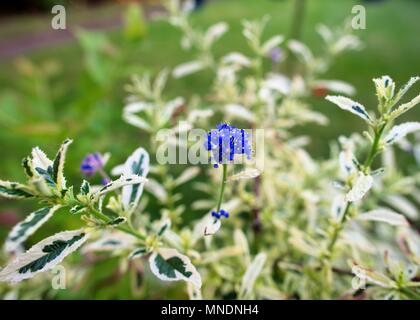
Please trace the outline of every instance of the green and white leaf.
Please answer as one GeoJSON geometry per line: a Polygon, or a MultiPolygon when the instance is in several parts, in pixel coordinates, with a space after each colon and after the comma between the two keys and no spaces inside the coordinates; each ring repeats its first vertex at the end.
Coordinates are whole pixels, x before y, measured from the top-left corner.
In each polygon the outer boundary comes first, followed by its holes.
{"type": "Polygon", "coordinates": [[[200,172],[200,171],[199,167],[190,167],[185,170],[176,178],[174,182],[175,186],[179,186],[186,183],[191,180],[195,178],[200,172]]]}
{"type": "Polygon", "coordinates": [[[119,225],[127,222],[127,218],[125,217],[120,217],[122,216],[118,217],[114,219],[107,223],[108,226],[115,227],[119,225]]]}
{"type": "Polygon", "coordinates": [[[85,180],[83,180],[83,181],[80,188],[80,193],[83,195],[88,195],[91,191],[91,187],[89,182],[85,180]]]}
{"type": "Polygon", "coordinates": [[[58,205],[50,207],[45,207],[29,214],[26,219],[22,221],[15,225],[7,237],[4,247],[4,250],[9,253],[15,252],[19,251],[21,244],[25,241],[49,219],[61,206],[58,205]]]}
{"type": "Polygon", "coordinates": [[[51,269],[61,262],[64,258],[76,250],[87,240],[88,236],[83,229],[78,230],[60,232],[41,241],[24,253],[19,255],[7,266],[0,270],[0,282],[18,282],[32,277],[39,273],[47,271],[51,269]]]}
{"type": "Polygon", "coordinates": [[[124,107],[123,114],[123,120],[132,125],[148,132],[150,132],[152,129],[147,120],[145,120],[142,116],[135,114],[137,113],[149,110],[153,107],[151,104],[144,102],[136,102],[128,104],[124,107]]]}
{"type": "Polygon", "coordinates": [[[36,147],[32,149],[32,154],[31,152],[32,160],[31,158],[33,168],[36,169],[36,168],[40,168],[46,171],[47,171],[49,167],[52,167],[53,163],[39,147],[36,147]]]}
{"type": "Polygon", "coordinates": [[[416,82],[420,80],[420,77],[416,76],[417,77],[411,77],[409,81],[399,90],[393,102],[394,104],[398,103],[401,99],[416,82]]]}
{"type": "Polygon", "coordinates": [[[393,208],[402,213],[411,219],[416,220],[419,218],[419,211],[416,206],[416,205],[411,202],[407,198],[397,194],[391,194],[384,197],[383,201],[393,208]]]}
{"type": "Polygon", "coordinates": [[[244,260],[247,265],[250,263],[250,251],[248,241],[245,234],[244,233],[241,229],[237,228],[234,232],[234,241],[235,245],[242,249],[242,253],[243,251],[244,260]]]}
{"type": "Polygon", "coordinates": [[[30,157],[25,157],[22,161],[22,163],[21,163],[24,170],[25,174],[28,178],[32,178],[35,174],[35,173],[34,169],[32,165],[32,161],[30,157]]]}
{"type": "Polygon", "coordinates": [[[306,45],[299,41],[295,40],[290,40],[287,45],[290,50],[307,64],[313,63],[314,57],[311,51],[306,45]]]}
{"type": "Polygon", "coordinates": [[[158,237],[162,237],[171,227],[171,220],[168,218],[163,218],[158,224],[157,233],[158,237]]]}
{"type": "Polygon", "coordinates": [[[390,131],[385,137],[384,140],[387,145],[390,145],[401,140],[407,135],[416,131],[420,131],[420,122],[407,122],[402,124],[394,126],[390,131]]]}
{"type": "Polygon", "coordinates": [[[213,43],[219,39],[228,31],[229,27],[226,22],[219,22],[209,27],[204,36],[204,44],[208,47],[210,47],[213,43]]]}
{"type": "Polygon", "coordinates": [[[206,66],[203,62],[196,60],[190,62],[179,65],[173,70],[173,77],[177,79],[197,72],[203,70],[206,66]]]}
{"type": "Polygon", "coordinates": [[[402,226],[406,227],[410,225],[409,224],[406,218],[402,215],[391,210],[384,208],[379,208],[360,214],[357,218],[358,220],[365,221],[372,221],[383,222],[396,226],[402,226]]]}
{"type": "Polygon", "coordinates": [[[203,225],[203,232],[204,236],[208,236],[213,235],[219,230],[221,226],[221,222],[220,219],[217,219],[211,216],[207,216],[209,217],[205,219],[203,225]]]}
{"type": "Polygon", "coordinates": [[[251,65],[251,63],[250,59],[241,53],[237,52],[231,52],[223,57],[222,60],[223,63],[229,65],[233,65],[237,67],[247,67],[251,65]]]}
{"type": "Polygon", "coordinates": [[[87,207],[83,205],[77,205],[73,206],[70,210],[70,213],[75,214],[79,214],[85,211],[86,211],[87,207]]]}
{"type": "Polygon", "coordinates": [[[401,105],[393,111],[390,114],[390,118],[393,119],[397,118],[398,117],[411,109],[415,106],[420,103],[420,94],[419,94],[409,102],[401,105]]]}
{"type": "Polygon", "coordinates": [[[260,176],[261,172],[259,169],[255,168],[248,168],[240,172],[229,177],[228,177],[227,181],[234,181],[244,179],[252,179],[257,177],[260,176]]]}
{"type": "Polygon", "coordinates": [[[361,200],[369,190],[370,190],[373,185],[373,177],[370,175],[366,175],[360,172],[353,185],[352,189],[347,193],[345,197],[345,201],[349,202],[353,202],[361,200]]]}
{"type": "Polygon", "coordinates": [[[53,163],[53,178],[59,190],[67,189],[66,188],[66,181],[64,175],[64,166],[65,162],[66,154],[68,147],[73,141],[70,139],[66,139],[61,146],[58,152],[57,153],[53,163]]]}
{"type": "Polygon", "coordinates": [[[383,99],[387,101],[389,101],[393,98],[395,90],[395,82],[388,76],[383,76],[380,78],[376,78],[372,80],[375,84],[376,89],[376,93],[379,99],[383,99]]]}
{"type": "Polygon", "coordinates": [[[95,241],[89,243],[85,245],[82,249],[82,253],[95,252],[103,252],[127,250],[132,250],[136,243],[136,238],[128,234],[116,230],[111,232],[107,231],[103,232],[99,239],[95,241]]]}
{"type": "Polygon", "coordinates": [[[166,103],[163,108],[162,112],[160,115],[160,125],[164,126],[166,124],[170,121],[176,110],[181,107],[185,104],[185,100],[181,97],[178,97],[166,103]]]}
{"type": "Polygon", "coordinates": [[[137,248],[132,251],[129,256],[130,261],[131,260],[142,257],[143,256],[147,254],[148,252],[147,248],[141,247],[142,248],[137,248]]]}
{"type": "Polygon", "coordinates": [[[357,161],[351,149],[347,148],[340,152],[339,157],[339,163],[341,171],[346,177],[354,173],[357,169],[356,165],[357,161]]]}
{"type": "Polygon", "coordinates": [[[145,184],[145,189],[151,194],[159,200],[160,202],[165,203],[167,199],[168,196],[166,191],[164,187],[157,181],[153,179],[148,179],[148,180],[145,184]]]}
{"type": "Polygon", "coordinates": [[[227,115],[236,119],[240,119],[252,122],[255,120],[255,115],[250,110],[239,104],[228,104],[224,106],[224,111],[227,115]]]}
{"type": "Polygon", "coordinates": [[[316,87],[322,87],[327,89],[330,91],[341,94],[352,96],[356,93],[356,89],[350,84],[346,82],[338,80],[317,80],[312,83],[316,87]]]}
{"type": "Polygon", "coordinates": [[[98,198],[110,192],[129,185],[144,184],[147,180],[146,178],[136,175],[132,175],[128,176],[122,175],[119,179],[112,181],[106,185],[102,187],[93,194],[92,193],[92,197],[98,198]]]}
{"type": "Polygon", "coordinates": [[[261,51],[262,49],[262,54],[265,55],[269,54],[270,51],[281,44],[284,40],[284,36],[279,35],[275,35],[277,36],[274,36],[265,42],[264,43],[262,46],[261,51]]]}
{"type": "Polygon", "coordinates": [[[256,256],[252,262],[248,267],[242,279],[241,285],[239,293],[239,297],[244,298],[248,297],[251,293],[254,286],[256,280],[262,271],[267,258],[267,253],[261,252],[256,256]]]}
{"type": "MultiPolygon", "coordinates": [[[[145,179],[149,171],[149,155],[145,149],[141,148],[137,148],[134,152],[127,160],[124,165],[123,176],[136,176],[145,179]]],[[[125,210],[129,212],[136,208],[140,199],[143,189],[144,183],[140,183],[136,184],[125,185],[122,189],[122,203],[125,210]]]]}
{"type": "Polygon", "coordinates": [[[372,123],[372,120],[370,116],[367,112],[364,106],[359,103],[352,100],[346,97],[340,96],[327,96],[326,99],[327,100],[335,104],[341,108],[342,109],[350,112],[358,116],[364,120],[369,123],[372,123]]]}
{"type": "Polygon", "coordinates": [[[0,196],[11,199],[20,199],[31,198],[34,196],[32,191],[28,186],[15,182],[4,181],[0,180],[0,196]]]}
{"type": "Polygon", "coordinates": [[[373,284],[386,288],[391,288],[395,286],[394,281],[382,274],[363,267],[356,264],[353,264],[352,268],[352,272],[361,280],[364,280],[373,284]]]}
{"type": "Polygon", "coordinates": [[[182,280],[193,283],[197,288],[200,288],[202,284],[201,277],[196,268],[192,264],[190,260],[187,256],[181,254],[175,249],[160,248],[151,255],[149,259],[149,262],[152,273],[160,279],[164,281],[175,281],[182,280]]]}

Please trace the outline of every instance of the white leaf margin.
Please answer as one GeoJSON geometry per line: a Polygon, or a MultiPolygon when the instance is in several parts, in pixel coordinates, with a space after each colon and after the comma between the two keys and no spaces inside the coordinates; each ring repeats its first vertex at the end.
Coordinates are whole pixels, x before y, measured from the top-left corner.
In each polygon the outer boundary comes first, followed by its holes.
{"type": "Polygon", "coordinates": [[[67,256],[76,250],[88,239],[89,235],[84,229],[79,229],[77,230],[60,232],[41,241],[34,245],[26,252],[19,255],[9,264],[7,266],[0,270],[0,282],[9,282],[14,283],[19,282],[25,279],[28,279],[39,273],[47,271],[51,269],[58,264],[67,256]],[[44,265],[44,267],[34,272],[28,272],[23,274],[18,272],[19,269],[27,265],[46,254],[42,250],[47,246],[58,240],[67,241],[77,236],[83,236],[83,237],[68,247],[59,255],[53,260],[44,265]]]}
{"type": "Polygon", "coordinates": [[[161,248],[156,251],[152,253],[152,254],[149,258],[149,262],[150,268],[153,274],[160,279],[164,281],[174,281],[183,280],[192,283],[196,288],[201,288],[202,284],[201,276],[197,270],[188,257],[179,253],[176,249],[165,248],[161,248]],[[174,278],[170,278],[165,275],[160,273],[156,264],[155,260],[158,255],[160,255],[166,260],[172,257],[177,257],[183,261],[185,265],[185,270],[192,273],[190,277],[185,276],[176,270],[174,270],[176,277],[174,278]]]}

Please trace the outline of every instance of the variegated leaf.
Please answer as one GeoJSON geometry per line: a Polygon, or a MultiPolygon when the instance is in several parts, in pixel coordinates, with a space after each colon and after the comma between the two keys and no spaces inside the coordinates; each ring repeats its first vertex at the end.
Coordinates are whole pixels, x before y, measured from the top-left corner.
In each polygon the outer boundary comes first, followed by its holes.
{"type": "Polygon", "coordinates": [[[149,262],[152,273],[160,279],[166,281],[175,281],[182,280],[193,283],[197,288],[200,288],[202,283],[200,275],[187,256],[181,254],[175,249],[160,248],[151,255],[149,259],[149,262]]]}
{"type": "Polygon", "coordinates": [[[134,246],[136,242],[136,238],[128,234],[116,230],[108,233],[108,231],[104,232],[98,240],[89,243],[85,245],[82,249],[82,253],[93,252],[106,252],[111,251],[111,252],[119,250],[131,250],[134,246]]]}
{"type": "Polygon", "coordinates": [[[401,99],[416,82],[420,80],[420,77],[416,76],[417,77],[411,77],[409,81],[399,90],[393,102],[394,102],[394,104],[398,103],[401,99]]]}
{"type": "Polygon", "coordinates": [[[373,184],[373,180],[372,176],[363,174],[364,173],[359,173],[359,174],[354,183],[352,188],[346,195],[345,200],[348,202],[353,202],[361,200],[365,195],[371,188],[373,184]]]}
{"type": "Polygon", "coordinates": [[[231,52],[222,58],[223,63],[242,67],[246,67],[251,65],[251,61],[246,56],[241,53],[237,52],[231,52]]]}
{"type": "Polygon", "coordinates": [[[390,117],[392,119],[394,119],[398,117],[411,109],[415,106],[420,103],[420,94],[419,94],[409,102],[406,103],[401,105],[393,111],[391,112],[390,117]]]}
{"type": "Polygon", "coordinates": [[[210,46],[216,41],[222,37],[228,30],[229,29],[228,25],[224,22],[219,22],[209,27],[204,37],[204,42],[205,40],[206,45],[210,46]]]}
{"type": "Polygon", "coordinates": [[[365,280],[376,285],[387,288],[390,288],[394,286],[394,282],[386,276],[382,274],[363,267],[356,264],[353,264],[352,268],[352,272],[361,280],[365,280]]]}
{"type": "Polygon", "coordinates": [[[66,139],[61,146],[58,152],[57,153],[53,163],[53,179],[57,186],[57,187],[60,191],[66,189],[66,182],[64,176],[64,166],[66,154],[68,147],[72,142],[72,140],[70,139],[66,139]]]}
{"type": "Polygon", "coordinates": [[[11,231],[7,237],[4,248],[6,252],[10,253],[18,251],[22,243],[37,230],[62,206],[57,205],[52,207],[45,207],[29,214],[23,221],[18,223],[11,231]]]}
{"type": "Polygon", "coordinates": [[[58,233],[43,240],[36,244],[27,251],[19,255],[7,266],[0,270],[0,282],[18,282],[25,279],[31,278],[38,273],[47,271],[51,269],[62,261],[67,256],[76,250],[87,240],[88,236],[84,230],[76,230],[72,231],[67,231],[58,233]]]}
{"type": "Polygon", "coordinates": [[[308,47],[306,45],[299,41],[295,40],[290,40],[288,43],[288,48],[295,54],[302,59],[303,59],[304,62],[308,64],[312,62],[314,58],[312,53],[308,47]]]}
{"type": "Polygon", "coordinates": [[[213,235],[219,230],[221,226],[221,222],[220,219],[216,219],[210,216],[205,220],[205,221],[203,225],[203,230],[204,236],[208,236],[213,235]]]}
{"type": "Polygon", "coordinates": [[[384,99],[387,101],[391,100],[393,98],[395,90],[395,82],[388,76],[382,76],[381,78],[377,78],[373,79],[374,84],[375,82],[376,92],[379,99],[384,99]]]}
{"type": "Polygon", "coordinates": [[[265,262],[267,258],[267,253],[261,252],[256,256],[252,262],[248,267],[242,279],[239,296],[243,298],[249,297],[250,293],[251,293],[254,286],[256,280],[261,273],[263,269],[265,262]]]}
{"type": "Polygon", "coordinates": [[[227,181],[234,181],[244,179],[252,179],[257,177],[261,175],[261,171],[259,169],[255,168],[248,168],[240,172],[229,177],[228,177],[227,181]]]}
{"type": "Polygon", "coordinates": [[[385,137],[384,139],[385,143],[389,145],[399,141],[403,139],[406,135],[416,131],[420,130],[420,122],[408,122],[398,125],[394,126],[390,131],[385,137]]]}
{"type": "Polygon", "coordinates": [[[157,181],[153,179],[148,179],[147,183],[145,185],[145,189],[151,194],[157,198],[160,202],[165,203],[167,199],[167,193],[164,187],[157,181]]]}
{"type": "Polygon", "coordinates": [[[124,186],[141,184],[145,183],[147,180],[146,178],[136,175],[132,175],[128,176],[122,175],[119,179],[112,181],[106,185],[102,187],[91,196],[97,198],[117,189],[124,187],[124,186]]]}
{"type": "Polygon", "coordinates": [[[372,120],[370,116],[365,109],[365,107],[359,103],[352,100],[346,97],[340,96],[327,96],[326,99],[340,107],[341,109],[346,110],[358,116],[368,122],[368,123],[372,123],[372,120]]]}
{"type": "Polygon", "coordinates": [[[83,181],[80,188],[80,193],[83,195],[88,195],[91,191],[91,187],[89,182],[85,180],[83,180],[83,181]]]}
{"type": "Polygon", "coordinates": [[[343,94],[351,96],[355,94],[356,93],[356,89],[350,84],[339,80],[317,80],[312,84],[316,87],[319,87],[328,89],[329,91],[341,94],[343,94]]]}
{"type": "Polygon", "coordinates": [[[200,171],[199,167],[190,167],[182,172],[175,180],[174,183],[177,186],[179,186],[195,178],[200,172],[200,171]]]}
{"type": "Polygon", "coordinates": [[[7,198],[14,199],[20,199],[31,198],[33,197],[33,193],[31,189],[29,187],[22,184],[16,182],[2,181],[0,179],[0,196],[7,198]]]}
{"type": "Polygon", "coordinates": [[[373,210],[360,214],[357,218],[358,220],[367,221],[375,221],[388,223],[388,224],[396,226],[409,226],[408,222],[404,216],[400,214],[385,208],[379,208],[374,210],[373,210]]]}
{"type": "Polygon", "coordinates": [[[157,231],[157,235],[158,237],[162,237],[165,233],[167,231],[171,228],[171,220],[169,218],[165,218],[160,221],[159,226],[157,231]]]}
{"type": "Polygon", "coordinates": [[[148,250],[146,248],[142,247],[141,248],[137,248],[132,251],[129,256],[130,261],[131,260],[142,257],[148,253],[148,250]]]}
{"type": "Polygon", "coordinates": [[[185,63],[178,66],[173,70],[173,77],[176,78],[181,78],[188,75],[195,73],[205,68],[206,66],[203,62],[199,61],[190,61],[192,62],[185,63]]]}
{"type": "Polygon", "coordinates": [[[263,55],[267,55],[272,49],[280,45],[284,40],[284,36],[279,35],[275,35],[277,36],[274,36],[265,42],[262,46],[262,53],[263,55]]]}
{"type": "MultiPolygon", "coordinates": [[[[145,178],[149,171],[149,155],[145,149],[141,148],[137,148],[133,153],[127,160],[124,165],[123,175],[128,176],[136,176],[141,178],[145,178]]],[[[122,188],[122,202],[124,209],[128,212],[136,208],[140,199],[143,189],[144,183],[135,184],[127,185],[122,188]]]]}
{"type": "Polygon", "coordinates": [[[243,106],[238,104],[229,104],[224,107],[224,110],[226,114],[238,119],[242,119],[247,121],[252,122],[255,120],[255,116],[251,111],[247,109],[243,106]]]}

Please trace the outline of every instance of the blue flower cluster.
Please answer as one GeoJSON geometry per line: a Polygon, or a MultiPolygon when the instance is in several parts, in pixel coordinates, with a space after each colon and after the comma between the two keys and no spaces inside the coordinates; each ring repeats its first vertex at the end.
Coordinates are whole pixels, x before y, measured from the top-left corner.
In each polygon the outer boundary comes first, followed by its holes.
{"type": "Polygon", "coordinates": [[[218,124],[217,129],[213,129],[207,134],[206,149],[213,154],[210,158],[210,162],[215,163],[213,167],[217,168],[219,164],[225,164],[234,160],[234,155],[247,155],[248,159],[250,159],[252,150],[249,135],[244,129],[239,129],[226,123],[218,124]]]}
{"type": "Polygon", "coordinates": [[[211,214],[214,218],[219,219],[222,217],[229,218],[229,213],[226,211],[222,209],[221,209],[219,213],[215,211],[211,211],[213,212],[211,214]]]}
{"type": "Polygon", "coordinates": [[[83,173],[87,176],[91,176],[99,170],[103,168],[104,164],[104,162],[102,156],[97,152],[89,154],[83,159],[83,160],[80,168],[82,172],[83,173]]]}

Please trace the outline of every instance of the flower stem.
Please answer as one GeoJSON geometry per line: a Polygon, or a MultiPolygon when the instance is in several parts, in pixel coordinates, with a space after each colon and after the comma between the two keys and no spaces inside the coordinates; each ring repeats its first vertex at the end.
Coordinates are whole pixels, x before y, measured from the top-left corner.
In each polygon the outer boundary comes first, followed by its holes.
{"type": "Polygon", "coordinates": [[[216,209],[216,212],[220,212],[221,206],[222,204],[225,187],[227,176],[227,164],[223,164],[223,175],[220,190],[219,196],[216,209]]]}

